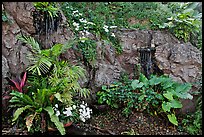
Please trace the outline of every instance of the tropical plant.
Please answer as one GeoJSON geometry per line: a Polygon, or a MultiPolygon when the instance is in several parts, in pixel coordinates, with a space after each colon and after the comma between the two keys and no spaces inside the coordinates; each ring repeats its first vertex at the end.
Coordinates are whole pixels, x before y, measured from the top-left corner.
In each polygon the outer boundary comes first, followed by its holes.
{"type": "Polygon", "coordinates": [[[119,105],[124,107],[123,113],[127,116],[131,113],[134,109],[138,111],[146,111],[151,114],[160,115],[158,114],[162,115],[165,114],[170,122],[173,124],[178,126],[178,122],[176,117],[175,114],[175,109],[182,108],[182,103],[181,105],[180,99],[191,99],[194,97],[187,92],[191,89],[191,84],[187,83],[182,84],[174,81],[170,78],[166,76],[162,76],[158,77],[156,75],[152,75],[149,80],[141,73],[139,79],[131,80],[129,80],[125,83],[117,82],[116,84],[112,84],[109,86],[102,86],[102,91],[97,92],[98,99],[98,103],[103,104],[101,103],[106,103],[111,106],[117,108],[119,107],[119,105]]]}
{"type": "MultiPolygon", "coordinates": [[[[41,130],[41,132],[45,132],[47,127],[54,124],[61,134],[64,135],[65,133],[64,124],[71,118],[68,116],[58,117],[58,112],[54,110],[56,104],[64,108],[62,109],[67,109],[74,104],[72,97],[77,95],[78,92],[80,97],[88,97],[89,93],[89,90],[80,86],[78,82],[79,78],[84,77],[84,69],[79,66],[75,66],[71,65],[66,61],[62,61],[59,59],[59,55],[64,52],[73,45],[76,41],[70,41],[70,43],[64,45],[62,44],[55,44],[52,48],[48,49],[41,49],[38,43],[31,37],[22,36],[18,36],[18,39],[31,46],[32,55],[27,55],[32,63],[27,69],[28,73],[29,71],[28,82],[27,80],[28,85],[26,91],[28,92],[17,92],[13,91],[10,93],[12,97],[10,101],[12,103],[11,107],[17,108],[14,114],[13,122],[15,122],[20,116],[25,117],[27,129],[31,132],[41,130]],[[41,125],[40,128],[36,125],[41,125]]],[[[18,89],[21,91],[26,79],[26,73],[25,73],[22,81],[18,89]]]]}
{"type": "Polygon", "coordinates": [[[23,87],[25,86],[27,78],[27,72],[23,72],[20,77],[21,78],[17,77],[15,79],[11,79],[7,77],[6,76],[6,80],[8,81],[8,84],[13,88],[11,89],[15,89],[20,92],[23,92],[23,87]]]}

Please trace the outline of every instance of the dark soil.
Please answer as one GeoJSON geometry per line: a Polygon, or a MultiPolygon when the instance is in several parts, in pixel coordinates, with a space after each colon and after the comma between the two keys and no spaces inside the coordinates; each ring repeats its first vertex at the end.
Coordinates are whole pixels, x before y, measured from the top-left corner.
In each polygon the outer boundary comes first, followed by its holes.
{"type": "Polygon", "coordinates": [[[150,114],[141,113],[139,112],[135,112],[132,114],[127,118],[123,115],[122,114],[122,110],[115,109],[117,110],[110,110],[104,113],[99,114],[94,116],[89,122],[89,124],[84,124],[80,127],[86,129],[88,127],[89,131],[93,131],[99,135],[126,135],[124,134],[133,135],[188,135],[187,133],[179,131],[177,127],[168,122],[168,121],[161,118],[155,116],[151,116],[150,114]]]}
{"type": "MultiPolygon", "coordinates": [[[[123,114],[122,116],[122,110],[118,109],[112,110],[110,108],[110,110],[96,114],[92,115],[92,118],[84,123],[74,124],[70,127],[66,128],[67,134],[72,135],[128,135],[180,135],[189,135],[186,133],[178,130],[178,127],[177,127],[173,125],[163,118],[155,116],[152,116],[148,114],[137,112],[132,113],[127,119],[123,114]]],[[[18,129],[17,128],[15,132],[12,132],[12,128],[7,125],[3,125],[2,135],[28,135],[27,131],[23,131],[18,129]]],[[[54,132],[49,132],[48,135],[58,134],[60,133],[54,132]]],[[[179,123],[181,123],[179,119],[179,123]]]]}

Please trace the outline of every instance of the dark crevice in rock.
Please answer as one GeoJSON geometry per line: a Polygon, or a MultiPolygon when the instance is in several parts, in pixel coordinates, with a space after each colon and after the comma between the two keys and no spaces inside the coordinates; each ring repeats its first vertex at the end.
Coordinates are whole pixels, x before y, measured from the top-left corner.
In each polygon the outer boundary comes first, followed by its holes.
{"type": "MultiPolygon", "coordinates": [[[[51,17],[49,13],[47,11],[41,12],[43,11],[39,11],[35,9],[31,12],[31,13],[33,17],[33,26],[35,27],[35,31],[36,31],[35,35],[37,35],[37,39],[42,46],[43,49],[49,48],[52,45],[48,45],[47,41],[51,39],[48,38],[55,32],[57,32],[58,27],[60,23],[61,21],[62,23],[62,16],[60,12],[57,13],[57,16],[55,16],[51,17]],[[45,45],[44,46],[42,41],[45,41],[45,45]]],[[[55,41],[52,41],[52,43],[55,43],[55,41]]]]}

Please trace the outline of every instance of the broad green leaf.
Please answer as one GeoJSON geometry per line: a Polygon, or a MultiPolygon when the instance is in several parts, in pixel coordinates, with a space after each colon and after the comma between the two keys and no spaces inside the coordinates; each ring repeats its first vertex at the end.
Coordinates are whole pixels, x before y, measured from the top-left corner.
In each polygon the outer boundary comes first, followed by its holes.
{"type": "Polygon", "coordinates": [[[193,98],[193,96],[191,94],[187,93],[176,93],[177,96],[183,99],[188,99],[192,100],[193,98]]]}
{"type": "Polygon", "coordinates": [[[192,85],[189,83],[186,83],[182,84],[178,84],[176,87],[175,91],[178,93],[181,92],[179,93],[184,92],[188,92],[191,88],[192,85]]]}
{"type": "Polygon", "coordinates": [[[155,97],[160,100],[164,100],[164,97],[160,94],[156,94],[155,97]]]}
{"type": "Polygon", "coordinates": [[[163,80],[163,78],[161,77],[157,77],[153,75],[151,79],[149,80],[149,84],[152,85],[156,85],[160,84],[163,80]]]}
{"type": "Polygon", "coordinates": [[[173,114],[170,115],[169,113],[167,116],[170,122],[175,125],[178,126],[178,122],[176,116],[173,114]]]}
{"type": "Polygon", "coordinates": [[[133,89],[134,90],[138,88],[140,88],[144,85],[141,81],[140,84],[138,80],[133,80],[131,84],[131,85],[133,89]]]}
{"type": "Polygon", "coordinates": [[[163,102],[162,104],[162,108],[164,111],[165,112],[170,112],[171,107],[171,103],[167,102],[163,102]]]}
{"type": "Polygon", "coordinates": [[[43,109],[48,112],[49,115],[51,120],[55,125],[61,134],[61,135],[65,135],[66,134],[65,129],[63,123],[60,122],[58,117],[54,114],[54,111],[52,107],[50,106],[47,107],[43,109]]]}
{"type": "Polygon", "coordinates": [[[182,105],[180,101],[175,100],[171,100],[171,102],[170,102],[172,107],[175,108],[182,108],[182,105]]]}
{"type": "Polygon", "coordinates": [[[171,92],[167,91],[167,93],[164,93],[163,96],[167,98],[169,100],[173,100],[173,94],[171,92]]]}
{"type": "Polygon", "coordinates": [[[30,105],[26,105],[26,106],[19,108],[15,111],[14,115],[12,120],[13,122],[17,120],[20,115],[21,114],[27,109],[32,107],[30,105]]]}
{"type": "Polygon", "coordinates": [[[140,73],[139,81],[144,83],[148,83],[148,79],[146,78],[144,74],[140,73]]]}

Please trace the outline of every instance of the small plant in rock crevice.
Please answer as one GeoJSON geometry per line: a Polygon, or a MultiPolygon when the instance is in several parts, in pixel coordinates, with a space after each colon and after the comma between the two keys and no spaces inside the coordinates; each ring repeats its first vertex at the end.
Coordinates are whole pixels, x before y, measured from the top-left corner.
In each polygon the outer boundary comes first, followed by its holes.
{"type": "Polygon", "coordinates": [[[142,112],[145,111],[153,115],[159,115],[167,117],[170,122],[175,125],[178,126],[178,122],[176,116],[175,110],[181,108],[182,108],[182,103],[181,105],[180,99],[192,99],[193,97],[192,95],[187,92],[191,89],[191,84],[187,83],[182,84],[174,81],[170,78],[166,76],[162,76],[158,77],[154,75],[151,76],[149,80],[141,73],[139,79],[133,80],[128,80],[123,83],[119,82],[116,82],[108,86],[104,85],[101,90],[97,92],[98,102],[100,104],[106,103],[107,104],[114,108],[122,107],[123,108],[123,112],[127,117],[134,110],[142,112]]]}
{"type": "Polygon", "coordinates": [[[193,113],[188,113],[184,118],[182,121],[183,130],[187,132],[191,135],[202,135],[202,76],[201,79],[199,79],[197,83],[200,88],[199,87],[198,92],[194,92],[194,96],[195,95],[197,96],[196,103],[196,111],[193,113]]]}
{"type": "Polygon", "coordinates": [[[41,35],[46,35],[50,34],[54,31],[57,31],[57,26],[58,28],[59,24],[62,20],[62,16],[56,3],[54,2],[33,2],[34,6],[34,8],[31,13],[32,13],[33,19],[33,24],[36,30],[36,33],[41,35]]]}

